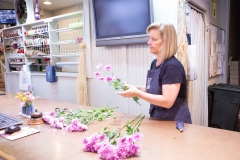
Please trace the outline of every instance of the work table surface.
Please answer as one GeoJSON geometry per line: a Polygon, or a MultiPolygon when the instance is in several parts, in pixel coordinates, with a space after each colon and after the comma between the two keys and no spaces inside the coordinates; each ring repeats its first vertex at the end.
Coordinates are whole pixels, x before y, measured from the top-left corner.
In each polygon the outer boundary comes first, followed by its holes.
{"type": "MultiPolygon", "coordinates": [[[[212,160],[240,160],[240,136],[239,132],[228,131],[195,125],[185,124],[184,132],[179,132],[176,128],[175,122],[171,121],[162,121],[145,118],[142,123],[140,130],[144,136],[140,141],[141,147],[139,155],[130,159],[133,160],[212,160]]],[[[52,128],[46,124],[28,126],[41,130],[40,132],[23,138],[12,141],[0,137],[0,148],[1,152],[11,156],[16,159],[23,160],[95,160],[99,159],[97,154],[95,153],[84,152],[82,142],[84,138],[100,131],[106,126],[108,126],[113,129],[124,124],[136,116],[129,114],[115,112],[112,114],[118,118],[114,119],[112,118],[90,124],[88,130],[84,132],[77,132],[71,133],[64,130],[52,128]]],[[[24,122],[23,126],[27,126],[28,119],[17,115],[22,110],[21,109],[19,100],[13,98],[10,93],[0,97],[0,112],[10,115],[23,120],[24,122]]],[[[43,99],[35,99],[33,102],[34,107],[43,112],[54,110],[55,108],[82,109],[91,109],[91,107],[82,106],[75,104],[54,101],[43,99]]]]}

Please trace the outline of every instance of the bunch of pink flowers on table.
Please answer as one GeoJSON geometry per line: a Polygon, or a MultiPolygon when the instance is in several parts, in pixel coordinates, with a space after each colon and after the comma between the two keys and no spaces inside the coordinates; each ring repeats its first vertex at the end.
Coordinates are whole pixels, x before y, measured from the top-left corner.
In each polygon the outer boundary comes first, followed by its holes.
{"type": "Polygon", "coordinates": [[[63,110],[62,111],[58,109],[58,110],[53,111],[45,113],[43,116],[43,120],[51,126],[58,129],[65,129],[70,132],[80,132],[85,131],[88,129],[88,125],[93,122],[96,121],[102,121],[105,119],[110,117],[114,111],[115,108],[119,108],[118,107],[110,108],[106,106],[105,106],[101,108],[93,108],[90,110],[77,110],[73,111],[63,110]]]}
{"type": "Polygon", "coordinates": [[[99,158],[106,160],[113,160],[124,159],[135,156],[137,155],[140,149],[140,145],[138,143],[143,136],[139,131],[139,127],[141,123],[144,118],[144,116],[139,115],[134,119],[128,122],[123,126],[112,131],[107,127],[105,127],[102,133],[98,133],[93,135],[89,137],[85,137],[83,141],[84,147],[84,151],[87,152],[99,153],[99,158]],[[125,133],[121,134],[120,130],[126,127],[127,128],[125,133]],[[137,120],[138,118],[138,121],[133,125],[131,125],[131,123],[137,120]]]}

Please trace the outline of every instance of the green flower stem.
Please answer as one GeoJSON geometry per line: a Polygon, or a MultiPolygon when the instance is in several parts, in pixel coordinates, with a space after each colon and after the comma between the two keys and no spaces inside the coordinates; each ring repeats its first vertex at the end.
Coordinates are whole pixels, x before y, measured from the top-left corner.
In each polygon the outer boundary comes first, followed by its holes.
{"type": "Polygon", "coordinates": [[[102,121],[104,119],[109,117],[113,111],[115,109],[119,107],[109,108],[105,107],[103,108],[102,108],[95,112],[93,112],[92,117],[90,117],[92,121],[89,121],[86,125],[90,124],[91,122],[95,120],[102,121]],[[101,116],[96,118],[97,114],[98,116],[100,113],[101,116]],[[101,113],[106,113],[106,112],[108,113],[104,115],[104,114],[101,113]]]}
{"type": "Polygon", "coordinates": [[[142,105],[138,102],[139,98],[137,97],[133,97],[133,100],[138,104],[141,106],[142,105]]]}
{"type": "Polygon", "coordinates": [[[138,121],[133,127],[134,132],[136,130],[138,130],[138,128],[141,124],[143,120],[145,117],[146,116],[142,116],[138,121]]]}
{"type": "Polygon", "coordinates": [[[70,112],[68,112],[62,111],[57,114],[57,117],[64,117],[65,121],[66,124],[70,124],[72,120],[72,119],[76,118],[82,124],[83,124],[87,125],[96,120],[100,121],[107,118],[113,114],[111,113],[115,111],[113,110],[119,107],[109,108],[107,106],[102,108],[97,108],[90,110],[81,110],[70,112]]]}
{"type": "Polygon", "coordinates": [[[120,127],[119,127],[111,132],[110,131],[111,135],[110,133],[111,137],[107,137],[109,138],[109,141],[114,140],[118,134],[120,137],[120,131],[128,125],[135,121],[136,120],[143,115],[141,114],[139,115],[133,119],[129,121],[125,124],[120,127]]]}
{"type": "Polygon", "coordinates": [[[116,139],[123,136],[128,135],[130,135],[134,133],[139,131],[138,127],[139,127],[141,123],[145,116],[142,116],[140,113],[140,115],[136,117],[124,125],[119,128],[118,129],[106,134],[111,144],[114,145],[117,143],[116,139]],[[127,128],[126,133],[122,135],[120,133],[121,129],[125,128],[126,126],[127,128]],[[132,128],[130,124],[135,121],[137,121],[135,120],[139,119],[135,124],[132,128]],[[139,118],[140,116],[140,120],[139,118]]]}
{"type": "Polygon", "coordinates": [[[133,119],[129,121],[125,124],[119,128],[117,129],[120,131],[128,125],[135,121],[136,120],[143,115],[141,114],[139,115],[133,119]]]}

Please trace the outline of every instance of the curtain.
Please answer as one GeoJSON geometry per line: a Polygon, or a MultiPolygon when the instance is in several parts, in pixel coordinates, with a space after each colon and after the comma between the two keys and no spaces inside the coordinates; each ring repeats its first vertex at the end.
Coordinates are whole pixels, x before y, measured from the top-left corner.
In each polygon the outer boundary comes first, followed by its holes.
{"type": "Polygon", "coordinates": [[[84,43],[81,43],[80,46],[81,49],[79,61],[78,74],[77,81],[78,93],[77,91],[78,95],[78,104],[86,106],[90,105],[88,103],[87,83],[86,74],[85,56],[85,47],[86,47],[84,43]]]}
{"type": "Polygon", "coordinates": [[[197,79],[193,81],[188,81],[187,98],[187,102],[191,113],[193,125],[194,124],[207,126],[207,121],[208,117],[207,112],[207,97],[206,99],[207,93],[207,78],[205,73],[207,72],[207,58],[205,50],[205,42],[204,38],[205,34],[205,28],[203,18],[203,14],[198,12],[190,7],[191,6],[186,6],[186,8],[190,8],[187,17],[188,15],[188,22],[187,29],[191,36],[191,45],[196,45],[196,59],[197,79]]]}
{"type": "Polygon", "coordinates": [[[188,45],[186,34],[186,21],[184,8],[185,0],[179,0],[178,3],[178,25],[177,38],[178,46],[177,57],[182,64],[186,73],[187,70],[187,66],[186,53],[187,53],[188,45]]]}

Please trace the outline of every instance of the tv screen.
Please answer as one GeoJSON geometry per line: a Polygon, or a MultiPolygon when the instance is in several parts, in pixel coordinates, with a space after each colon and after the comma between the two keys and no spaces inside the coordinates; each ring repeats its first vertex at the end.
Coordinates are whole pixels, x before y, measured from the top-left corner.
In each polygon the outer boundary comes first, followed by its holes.
{"type": "MultiPolygon", "coordinates": [[[[111,40],[106,43],[105,45],[114,45],[123,44],[142,43],[132,37],[135,36],[146,36],[146,29],[151,22],[151,13],[150,0],[93,0],[93,6],[95,27],[95,31],[96,39],[97,43],[104,40],[111,40]],[[112,44],[110,41],[115,39],[114,38],[122,39],[123,42],[120,42],[112,44]],[[129,42],[130,38],[132,42],[129,42]]],[[[145,39],[144,41],[143,43],[145,43],[145,39]]]]}
{"type": "Polygon", "coordinates": [[[8,9],[4,10],[0,10],[0,24],[16,24],[16,13],[14,9],[8,9]]]}

